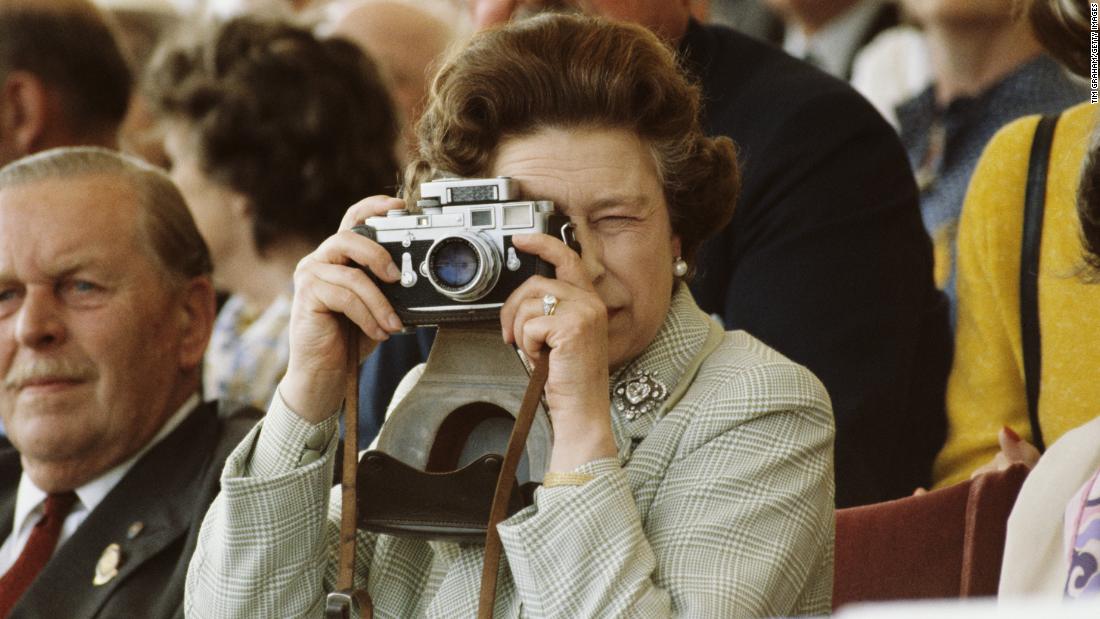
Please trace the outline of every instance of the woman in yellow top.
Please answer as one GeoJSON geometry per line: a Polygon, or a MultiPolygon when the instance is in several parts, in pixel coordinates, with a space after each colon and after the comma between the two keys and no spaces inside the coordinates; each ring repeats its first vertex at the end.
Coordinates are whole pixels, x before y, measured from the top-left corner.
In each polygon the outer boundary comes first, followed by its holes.
{"type": "MultiPolygon", "coordinates": [[[[1019,282],[1025,188],[1031,144],[1040,117],[1023,118],[1006,126],[989,143],[971,181],[959,226],[959,306],[955,362],[948,382],[947,403],[949,421],[948,438],[935,463],[933,474],[937,487],[964,480],[1003,451],[1012,459],[1023,458],[1027,447],[1012,435],[1031,441],[1022,358],[1019,282]]],[[[1095,370],[1100,364],[1100,324],[1093,311],[1100,306],[1100,286],[1090,284],[1082,277],[1085,264],[1076,204],[1077,187],[1091,132],[1097,122],[1097,107],[1087,103],[1065,110],[1055,128],[1049,161],[1038,280],[1041,356],[1039,422],[1046,444],[1100,414],[1100,381],[1096,381],[1095,370]]]]}

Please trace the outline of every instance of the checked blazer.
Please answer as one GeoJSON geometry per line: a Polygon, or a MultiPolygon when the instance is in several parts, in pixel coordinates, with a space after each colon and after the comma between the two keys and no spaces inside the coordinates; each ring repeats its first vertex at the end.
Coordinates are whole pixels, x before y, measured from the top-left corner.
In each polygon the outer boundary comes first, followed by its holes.
{"type": "MultiPolygon", "coordinates": [[[[630,421],[611,412],[620,455],[581,466],[596,477],[582,486],[538,489],[534,504],[499,525],[504,551],[495,609],[497,617],[728,617],[818,614],[830,611],[833,533],[832,417],[827,393],[813,375],[743,332],[723,333],[698,309],[685,286],[679,286],[662,329],[644,352],[612,375],[611,383],[645,369],[672,389],[684,380],[685,393],[670,410],[658,410],[630,421]],[[692,360],[716,328],[717,346],[692,373],[692,360]]],[[[220,493],[206,516],[188,574],[185,606],[188,617],[322,617],[325,593],[335,586],[340,488],[330,489],[336,416],[314,427],[303,421],[277,395],[270,412],[228,459],[220,493]]],[[[479,546],[412,540],[359,532],[356,576],[373,598],[376,617],[475,617],[483,551],[479,546]]]]}

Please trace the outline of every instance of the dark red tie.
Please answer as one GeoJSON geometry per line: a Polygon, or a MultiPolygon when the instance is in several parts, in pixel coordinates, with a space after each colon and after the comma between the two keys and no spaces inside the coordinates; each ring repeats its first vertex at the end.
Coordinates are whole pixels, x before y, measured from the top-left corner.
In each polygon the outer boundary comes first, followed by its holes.
{"type": "Polygon", "coordinates": [[[0,618],[6,618],[23,594],[50,559],[57,544],[63,523],[78,497],[72,491],[65,493],[49,494],[45,502],[44,515],[35,525],[20,555],[10,569],[0,579],[0,618]]]}

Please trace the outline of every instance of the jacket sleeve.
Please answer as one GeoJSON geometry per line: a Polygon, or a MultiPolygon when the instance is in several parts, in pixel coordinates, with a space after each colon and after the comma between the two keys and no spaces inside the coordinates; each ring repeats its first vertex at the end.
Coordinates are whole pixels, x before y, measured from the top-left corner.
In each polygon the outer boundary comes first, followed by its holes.
{"type": "Polygon", "coordinates": [[[958,318],[955,362],[948,382],[947,405],[949,426],[947,440],[935,463],[934,480],[939,487],[966,480],[972,471],[994,457],[999,450],[998,431],[1006,425],[1030,441],[1030,429],[1023,379],[1021,329],[1019,310],[1019,270],[1022,241],[1022,218],[1025,184],[1031,140],[1038,121],[1037,117],[1018,120],[1002,129],[989,143],[974,172],[960,220],[957,242],[958,264],[958,318]]]}
{"type": "Polygon", "coordinates": [[[222,490],[206,514],[188,572],[185,596],[185,616],[199,618],[246,617],[319,617],[323,612],[325,570],[335,552],[339,534],[327,516],[336,438],[336,416],[313,427],[288,409],[277,391],[267,415],[228,458],[221,480],[222,490]]]}
{"type": "MultiPolygon", "coordinates": [[[[827,396],[809,372],[786,362],[749,368],[738,378],[699,396],[705,410],[695,411],[678,451],[658,478],[638,480],[611,459],[592,464],[596,478],[583,486],[539,489],[535,507],[513,517],[499,527],[511,570],[526,612],[532,617],[715,617],[788,615],[806,611],[806,598],[819,600],[811,612],[828,612],[831,582],[833,515],[831,458],[833,429],[827,396]],[[643,521],[631,489],[635,483],[656,494],[643,521]],[[782,401],[777,389],[793,390],[809,396],[797,401],[782,401]]],[[[688,423],[690,416],[661,422],[688,423]]]]}

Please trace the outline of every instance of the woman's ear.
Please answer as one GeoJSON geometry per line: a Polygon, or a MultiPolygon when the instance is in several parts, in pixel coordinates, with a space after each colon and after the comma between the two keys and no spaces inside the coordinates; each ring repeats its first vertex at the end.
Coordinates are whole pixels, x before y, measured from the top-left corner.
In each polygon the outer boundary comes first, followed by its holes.
{"type": "Polygon", "coordinates": [[[674,233],[671,238],[672,246],[672,253],[675,259],[682,256],[682,244],[680,236],[674,233]]]}

